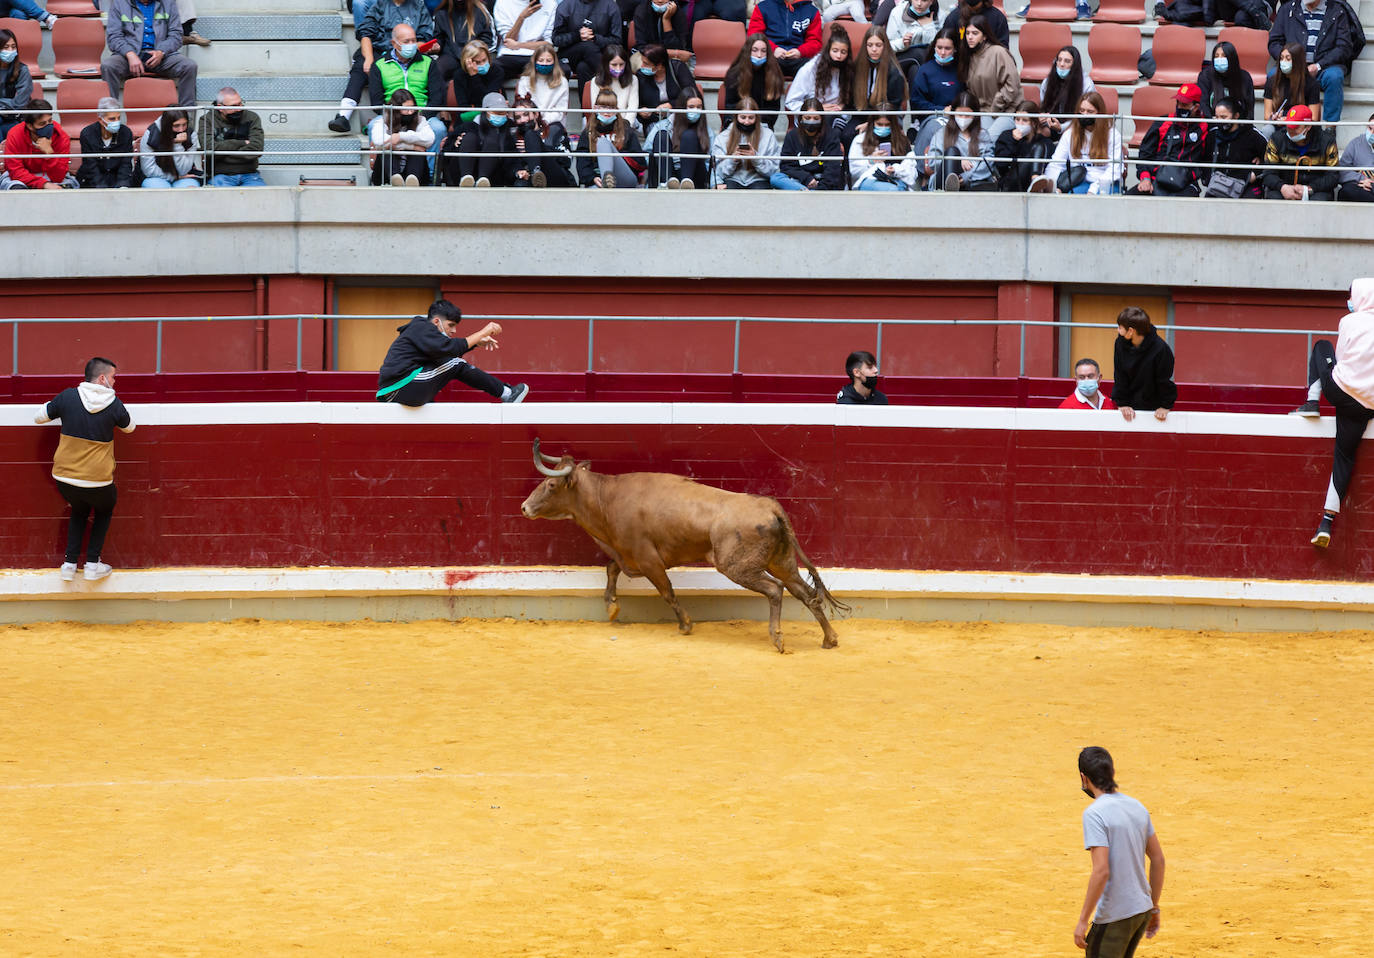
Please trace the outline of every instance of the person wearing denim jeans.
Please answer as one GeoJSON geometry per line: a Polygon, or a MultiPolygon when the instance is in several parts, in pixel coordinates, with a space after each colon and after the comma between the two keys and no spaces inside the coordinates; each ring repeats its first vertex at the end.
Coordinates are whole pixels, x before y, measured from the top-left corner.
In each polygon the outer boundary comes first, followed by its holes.
{"type": "Polygon", "coordinates": [[[256,113],[244,109],[242,97],[231,86],[219,90],[214,108],[203,113],[197,126],[198,138],[204,150],[205,173],[210,179],[210,185],[218,187],[266,186],[258,170],[259,161],[264,147],[264,135],[261,120],[256,113]]]}
{"type": "Polygon", "coordinates": [[[46,29],[51,29],[52,25],[58,18],[44,10],[35,0],[0,0],[0,18],[29,19],[40,21],[41,25],[46,29]]]}
{"type": "Polygon", "coordinates": [[[1362,35],[1357,13],[1345,0],[1289,0],[1279,8],[1269,33],[1269,53],[1277,63],[1285,45],[1300,43],[1306,47],[1309,77],[1323,89],[1322,120],[1328,123],[1338,122],[1342,114],[1344,97],[1343,87],[1355,56],[1357,39],[1362,35]]]}

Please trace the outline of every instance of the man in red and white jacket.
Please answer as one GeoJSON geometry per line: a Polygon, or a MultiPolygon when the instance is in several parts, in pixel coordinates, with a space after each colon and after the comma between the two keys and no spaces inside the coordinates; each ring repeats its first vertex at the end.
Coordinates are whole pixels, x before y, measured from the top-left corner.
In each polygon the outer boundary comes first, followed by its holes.
{"type": "Polygon", "coordinates": [[[1082,358],[1075,364],[1074,373],[1077,384],[1075,391],[1061,402],[1060,409],[1112,410],[1117,408],[1110,398],[1103,395],[1100,391],[1101,372],[1098,362],[1090,358],[1082,358]]]}
{"type": "Polygon", "coordinates": [[[53,121],[51,104],[38,98],[29,102],[27,109],[39,112],[26,114],[24,123],[17,124],[10,130],[4,141],[4,169],[0,176],[0,189],[79,189],[78,180],[70,172],[71,138],[61,127],[53,121]]]}

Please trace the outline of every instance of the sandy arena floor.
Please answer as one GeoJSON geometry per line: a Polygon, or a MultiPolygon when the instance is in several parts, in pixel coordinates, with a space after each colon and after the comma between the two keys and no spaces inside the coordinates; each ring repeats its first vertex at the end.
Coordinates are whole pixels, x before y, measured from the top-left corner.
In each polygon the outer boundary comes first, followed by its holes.
{"type": "Polygon", "coordinates": [[[1116,755],[1122,788],[1150,807],[1169,862],[1162,931],[1141,956],[1368,956],[1374,851],[1369,775],[1374,639],[1370,634],[1258,635],[841,621],[841,648],[823,652],[815,625],[784,624],[795,655],[774,654],[763,623],[700,623],[690,638],[667,626],[470,621],[409,624],[234,623],[83,628],[66,624],[0,628],[0,830],[0,955],[254,955],[646,956],[1067,955],[1087,876],[1075,758],[1081,745],[1102,744],[1116,755]]]}

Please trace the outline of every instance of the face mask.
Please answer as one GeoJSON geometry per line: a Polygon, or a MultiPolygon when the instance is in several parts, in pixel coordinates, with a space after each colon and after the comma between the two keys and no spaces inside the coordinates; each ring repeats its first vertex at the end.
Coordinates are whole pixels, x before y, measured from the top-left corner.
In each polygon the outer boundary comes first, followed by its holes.
{"type": "Polygon", "coordinates": [[[1229,59],[1225,57],[1216,57],[1213,61],[1214,70],[1218,73],[1226,73],[1229,67],[1229,59]]]}
{"type": "Polygon", "coordinates": [[[1014,124],[1016,132],[1020,133],[1023,136],[1028,136],[1031,132],[1031,124],[1027,122],[1023,123],[1018,122],[1014,124]]]}
{"type": "Polygon", "coordinates": [[[971,125],[972,121],[972,117],[968,116],[956,116],[955,119],[956,124],[960,130],[967,130],[971,125]]]}
{"type": "Polygon", "coordinates": [[[875,390],[878,382],[878,376],[870,376],[862,379],[862,383],[868,390],[875,390]]]}
{"type": "Polygon", "coordinates": [[[818,134],[822,127],[822,122],[818,120],[814,121],[803,121],[799,124],[802,130],[808,134],[813,135],[818,134]]]}
{"type": "Polygon", "coordinates": [[[609,67],[608,71],[611,77],[618,78],[622,76],[624,72],[624,67],[609,67]]]}
{"type": "Polygon", "coordinates": [[[1077,382],[1077,391],[1086,398],[1090,398],[1097,393],[1100,383],[1096,380],[1081,380],[1077,382]]]}
{"type": "Polygon", "coordinates": [[[1280,61],[1279,65],[1280,71],[1286,75],[1291,73],[1293,67],[1293,63],[1290,59],[1289,61],[1280,61]]]}
{"type": "Polygon", "coordinates": [[[33,138],[52,138],[54,131],[54,125],[50,123],[42,127],[33,129],[32,134],[33,138]]]}
{"type": "Polygon", "coordinates": [[[891,127],[881,127],[875,126],[873,129],[874,136],[880,139],[886,139],[890,137],[891,133],[891,127]]]}
{"type": "Polygon", "coordinates": [[[870,62],[875,64],[881,61],[881,52],[879,55],[875,56],[870,53],[867,58],[871,61],[870,62]]]}
{"type": "Polygon", "coordinates": [[[406,60],[410,60],[414,58],[418,50],[418,44],[414,43],[403,43],[400,48],[399,54],[402,59],[406,60]]]}
{"type": "Polygon", "coordinates": [[[661,6],[657,4],[651,4],[652,9],[656,12],[660,14],[666,12],[667,8],[666,4],[661,6]]]}
{"type": "Polygon", "coordinates": [[[689,124],[696,124],[701,120],[702,114],[701,110],[686,110],[685,117],[689,124]]]}
{"type": "Polygon", "coordinates": [[[238,124],[242,118],[243,112],[240,110],[230,112],[226,112],[222,114],[224,121],[230,124],[238,124]]]}
{"type": "Polygon", "coordinates": [[[755,56],[751,55],[750,60],[751,64],[756,67],[760,67],[767,63],[767,56],[755,56]]]}
{"type": "Polygon", "coordinates": [[[1291,133],[1289,135],[1291,141],[1297,144],[1303,143],[1307,138],[1307,133],[1305,132],[1301,134],[1291,133]]]}
{"type": "Polygon", "coordinates": [[[120,130],[122,125],[119,120],[114,121],[104,122],[105,129],[111,134],[115,134],[120,130]]]}
{"type": "Polygon", "coordinates": [[[1061,79],[1067,79],[1071,73],[1071,69],[1056,66],[1056,75],[1061,79]]]}
{"type": "Polygon", "coordinates": [[[756,127],[756,122],[744,123],[737,120],[735,124],[740,133],[747,135],[752,133],[756,127]]]}
{"type": "Polygon", "coordinates": [[[0,62],[7,64],[12,63],[17,57],[17,49],[13,50],[8,50],[0,51],[0,62]]]}
{"type": "Polygon", "coordinates": [[[954,57],[953,55],[941,56],[937,53],[934,58],[937,64],[943,66],[948,65],[953,61],[954,57]]]}
{"type": "Polygon", "coordinates": [[[550,75],[553,71],[554,64],[547,64],[537,63],[535,66],[536,73],[543,75],[550,75]]]}
{"type": "Polygon", "coordinates": [[[400,110],[400,116],[404,118],[412,118],[416,116],[418,111],[412,109],[412,110],[400,110]]]}
{"type": "Polygon", "coordinates": [[[1087,116],[1079,118],[1079,122],[1081,127],[1086,130],[1091,129],[1095,126],[1096,118],[1095,116],[1087,116]]]}
{"type": "Polygon", "coordinates": [[[1367,142],[1371,147],[1374,147],[1374,132],[1367,131],[1364,135],[1367,142]]]}
{"type": "Polygon", "coordinates": [[[655,71],[652,65],[646,65],[640,67],[638,72],[645,77],[652,77],[655,71]]]}
{"type": "Polygon", "coordinates": [[[615,113],[598,113],[597,116],[598,123],[605,128],[613,127],[617,116],[615,113]]]}
{"type": "Polygon", "coordinates": [[[480,76],[486,75],[490,69],[490,62],[485,62],[476,68],[476,74],[480,76]]]}
{"type": "Polygon", "coordinates": [[[490,125],[498,128],[505,125],[508,118],[504,115],[488,115],[488,121],[490,125]]]}
{"type": "Polygon", "coordinates": [[[1347,304],[1348,312],[1353,313],[1357,311],[1356,306],[1353,300],[1349,300],[1347,304]]]}

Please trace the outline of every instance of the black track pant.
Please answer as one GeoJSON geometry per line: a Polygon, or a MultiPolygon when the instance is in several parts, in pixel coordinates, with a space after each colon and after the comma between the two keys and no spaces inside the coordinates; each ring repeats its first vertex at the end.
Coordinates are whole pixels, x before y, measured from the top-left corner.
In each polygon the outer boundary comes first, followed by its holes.
{"type": "Polygon", "coordinates": [[[1325,509],[1337,513],[1347,493],[1354,469],[1356,454],[1367,425],[1374,417],[1374,412],[1361,404],[1337,385],[1331,375],[1335,365],[1334,347],[1329,340],[1318,340],[1314,345],[1309,362],[1309,383],[1321,381],[1323,394],[1336,409],[1336,432],[1332,474],[1325,509]]]}
{"type": "Polygon", "coordinates": [[[72,506],[64,562],[73,563],[78,561],[87,523],[94,514],[86,556],[88,562],[97,562],[100,558],[104,541],[110,525],[117,498],[116,488],[113,484],[93,488],[81,487],[58,481],[57,485],[62,496],[72,506]]]}
{"type": "Polygon", "coordinates": [[[440,366],[422,371],[417,377],[401,389],[379,398],[386,402],[396,402],[409,406],[418,407],[433,401],[444,386],[455,379],[464,384],[487,393],[498,399],[502,397],[505,385],[500,379],[461,359],[452,359],[440,366]]]}

